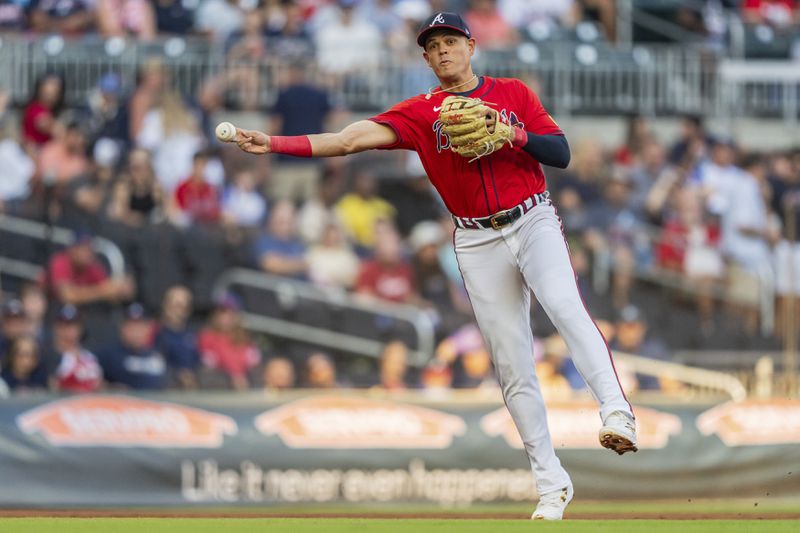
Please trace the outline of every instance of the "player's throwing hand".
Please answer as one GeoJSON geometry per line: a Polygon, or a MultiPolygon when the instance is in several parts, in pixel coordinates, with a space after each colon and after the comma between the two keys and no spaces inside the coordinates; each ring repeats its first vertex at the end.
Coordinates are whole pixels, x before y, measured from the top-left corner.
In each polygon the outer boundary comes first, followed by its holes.
{"type": "Polygon", "coordinates": [[[271,149],[271,140],[269,136],[262,132],[253,130],[245,130],[237,128],[236,144],[237,144],[239,148],[248,153],[260,155],[270,153],[271,149]]]}

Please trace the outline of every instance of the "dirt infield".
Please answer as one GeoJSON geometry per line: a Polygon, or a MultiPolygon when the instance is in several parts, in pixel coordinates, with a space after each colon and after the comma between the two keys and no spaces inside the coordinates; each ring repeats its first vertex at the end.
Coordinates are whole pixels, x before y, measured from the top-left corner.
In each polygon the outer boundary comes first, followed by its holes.
{"type": "MultiPolygon", "coordinates": [[[[462,515],[452,511],[447,512],[393,513],[376,512],[372,513],[321,513],[309,512],[305,513],[233,512],[216,512],[209,510],[199,510],[195,512],[142,511],[99,509],[2,509],[0,513],[0,518],[29,518],[33,517],[66,518],[195,518],[215,519],[224,518],[249,519],[280,518],[302,518],[317,519],[338,518],[361,519],[429,519],[474,520],[528,520],[529,516],[514,512],[466,512],[462,515]]],[[[576,520],[746,520],[800,520],[800,512],[694,512],[660,512],[572,512],[567,511],[566,519],[576,520]]]]}

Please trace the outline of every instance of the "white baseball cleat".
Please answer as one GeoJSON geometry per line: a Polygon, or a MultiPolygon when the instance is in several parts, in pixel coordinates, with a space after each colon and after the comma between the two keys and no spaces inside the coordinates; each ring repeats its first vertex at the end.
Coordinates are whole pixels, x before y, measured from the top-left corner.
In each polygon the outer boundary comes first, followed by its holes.
{"type": "Polygon", "coordinates": [[[603,426],[599,433],[599,439],[602,446],[614,451],[620,455],[630,451],[634,452],[638,451],[636,443],[636,430],[634,418],[629,413],[622,411],[613,411],[604,421],[603,426]]]}
{"type": "Polygon", "coordinates": [[[531,517],[532,520],[561,520],[564,512],[574,495],[574,491],[571,483],[562,489],[541,495],[537,506],[531,517]]]}

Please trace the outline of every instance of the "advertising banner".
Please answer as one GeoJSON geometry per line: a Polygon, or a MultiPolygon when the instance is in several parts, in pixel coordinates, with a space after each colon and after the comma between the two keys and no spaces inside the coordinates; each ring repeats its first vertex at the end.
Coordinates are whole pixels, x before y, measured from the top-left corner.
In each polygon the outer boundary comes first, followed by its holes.
{"type": "MultiPolygon", "coordinates": [[[[449,506],[479,503],[532,501],[536,497],[530,468],[511,418],[502,403],[479,401],[422,401],[420,396],[339,392],[271,397],[260,394],[175,394],[153,395],[111,394],[14,398],[0,402],[0,507],[258,505],[417,502],[449,506]]],[[[800,496],[800,400],[751,400],[713,405],[636,405],[640,452],[619,457],[600,447],[596,437],[601,424],[595,403],[587,400],[549,402],[548,422],[559,457],[573,478],[576,493],[587,499],[726,497],[764,494],[800,496]]]]}

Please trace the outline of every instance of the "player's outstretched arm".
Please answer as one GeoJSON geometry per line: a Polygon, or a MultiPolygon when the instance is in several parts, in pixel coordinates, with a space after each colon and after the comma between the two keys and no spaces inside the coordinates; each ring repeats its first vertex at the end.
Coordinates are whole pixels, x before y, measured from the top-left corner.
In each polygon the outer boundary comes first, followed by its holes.
{"type": "Polygon", "coordinates": [[[386,126],[367,120],[362,120],[349,125],[339,132],[287,137],[279,136],[270,136],[260,131],[236,129],[236,143],[244,151],[254,154],[279,153],[303,157],[329,157],[346,155],[390,145],[396,142],[397,138],[393,130],[386,126]]]}

